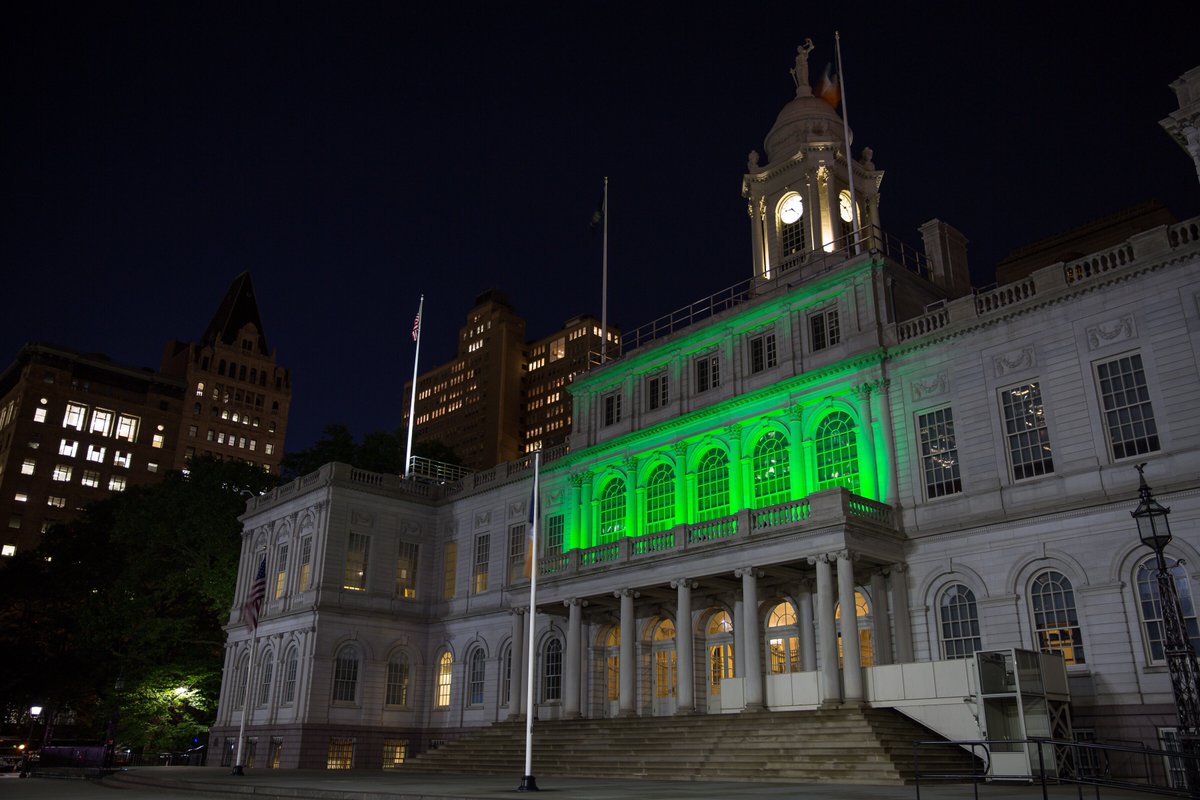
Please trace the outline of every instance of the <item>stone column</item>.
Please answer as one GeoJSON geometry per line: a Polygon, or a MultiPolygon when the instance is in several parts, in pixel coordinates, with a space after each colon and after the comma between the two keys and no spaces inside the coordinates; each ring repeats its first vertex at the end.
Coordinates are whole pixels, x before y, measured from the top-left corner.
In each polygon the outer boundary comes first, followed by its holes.
{"type": "MultiPolygon", "coordinates": [[[[787,419],[789,444],[788,453],[790,470],[791,490],[790,497],[794,500],[801,499],[807,495],[806,467],[802,442],[803,433],[802,426],[803,412],[801,406],[794,406],[789,409],[787,419]]],[[[801,346],[797,344],[797,350],[802,350],[801,346]]]]}
{"type": "Polygon", "coordinates": [[[752,195],[748,202],[747,211],[751,226],[752,250],[753,263],[756,271],[756,277],[762,277],[766,270],[765,251],[764,247],[765,233],[763,224],[762,199],[752,195]]]}
{"type": "Polygon", "coordinates": [[[802,670],[808,672],[815,671],[817,667],[815,631],[812,596],[812,585],[806,580],[801,586],[797,594],[797,620],[800,637],[801,659],[802,670]]]}
{"type": "Polygon", "coordinates": [[[728,440],[730,465],[729,470],[730,487],[729,492],[729,513],[735,513],[745,507],[743,491],[743,472],[741,448],[741,425],[730,425],[725,430],[728,440]]]}
{"type": "Polygon", "coordinates": [[[510,612],[512,616],[511,652],[509,713],[509,719],[515,719],[524,715],[524,707],[522,696],[526,681],[525,677],[526,671],[524,663],[525,655],[524,634],[525,628],[524,619],[526,610],[522,608],[512,608],[510,612]]]}
{"type": "Polygon", "coordinates": [[[858,452],[860,475],[860,495],[874,499],[881,495],[878,484],[878,475],[875,442],[875,435],[871,405],[871,384],[863,384],[855,387],[855,393],[858,399],[861,417],[861,434],[858,438],[858,452]]]}
{"type": "MultiPolygon", "coordinates": [[[[566,512],[563,541],[563,552],[567,551],[568,547],[572,546],[572,536],[576,547],[582,540],[581,535],[581,476],[576,474],[568,475],[568,486],[565,507],[566,512]]],[[[540,544],[542,551],[546,552],[544,544],[540,544]]]]}
{"type": "Polygon", "coordinates": [[[873,620],[874,664],[879,665],[888,665],[894,663],[886,575],[881,571],[877,571],[871,575],[870,582],[873,605],[873,620]]]}
{"type": "Polygon", "coordinates": [[[745,626],[744,615],[744,608],[743,601],[739,598],[734,601],[733,608],[733,644],[734,654],[733,677],[740,678],[745,678],[744,665],[744,650],[745,646],[744,637],[745,626]]]}
{"type": "Polygon", "coordinates": [[[568,621],[563,676],[564,716],[568,719],[580,718],[580,698],[581,672],[580,663],[582,616],[582,606],[587,602],[577,598],[564,600],[564,604],[568,609],[568,621]]]}
{"type": "Polygon", "coordinates": [[[636,536],[640,533],[637,523],[639,516],[639,494],[643,493],[638,490],[637,469],[637,457],[632,456],[624,460],[626,476],[626,503],[625,536],[636,536]]]}
{"type": "Polygon", "coordinates": [[[881,500],[895,507],[899,503],[898,471],[890,396],[890,380],[882,379],[876,383],[876,395],[879,404],[878,417],[880,421],[883,446],[885,454],[887,474],[886,479],[886,490],[881,492],[881,500]]]}
{"type": "Polygon", "coordinates": [[[822,705],[839,705],[843,699],[838,668],[837,643],[835,630],[834,591],[830,555],[821,555],[809,560],[815,565],[817,580],[817,624],[820,679],[822,705]]]}
{"type": "Polygon", "coordinates": [[[675,461],[675,502],[674,517],[677,524],[686,524],[690,522],[687,483],[687,454],[688,446],[686,442],[677,442],[674,447],[675,461]]]}
{"type": "Polygon", "coordinates": [[[890,569],[890,580],[892,592],[893,615],[895,632],[894,655],[896,663],[912,663],[914,657],[909,600],[907,585],[907,566],[903,564],[894,564],[890,569]]]}
{"type": "Polygon", "coordinates": [[[671,587],[677,589],[676,629],[677,695],[677,714],[691,714],[695,709],[693,639],[691,601],[691,589],[698,585],[688,579],[684,578],[671,582],[671,587]]]}
{"type": "Polygon", "coordinates": [[[757,579],[758,575],[754,568],[746,567],[735,571],[735,576],[742,578],[742,605],[745,624],[742,638],[744,649],[742,660],[744,664],[744,692],[745,706],[747,710],[754,710],[763,708],[763,675],[761,663],[761,651],[762,637],[758,622],[757,579]]]}
{"type": "Polygon", "coordinates": [[[849,703],[857,703],[863,701],[863,680],[860,655],[852,557],[848,551],[842,551],[837,558],[838,597],[840,608],[840,630],[842,638],[842,652],[844,700],[849,703]]]}
{"type": "Polygon", "coordinates": [[[619,716],[636,716],[636,687],[635,618],[634,601],[636,593],[629,588],[613,593],[620,601],[619,707],[619,716]]]}

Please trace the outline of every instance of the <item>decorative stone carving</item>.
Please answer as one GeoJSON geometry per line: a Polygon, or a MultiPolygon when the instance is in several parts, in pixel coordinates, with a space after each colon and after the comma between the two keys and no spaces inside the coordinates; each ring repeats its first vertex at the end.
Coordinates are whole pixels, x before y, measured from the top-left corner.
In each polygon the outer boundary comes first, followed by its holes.
{"type": "Polygon", "coordinates": [[[1002,377],[1014,371],[1032,368],[1036,366],[1036,359],[1034,347],[1028,347],[1007,354],[993,356],[993,362],[994,376],[1002,377]]]}
{"type": "Polygon", "coordinates": [[[1136,338],[1137,336],[1133,315],[1127,315],[1120,318],[1088,327],[1086,331],[1089,350],[1095,350],[1101,347],[1136,338]]]}
{"type": "Polygon", "coordinates": [[[368,513],[356,509],[351,512],[350,524],[356,527],[371,528],[374,526],[374,518],[368,513]]]}
{"type": "Polygon", "coordinates": [[[477,529],[485,527],[489,525],[491,521],[491,515],[490,511],[483,511],[476,514],[474,520],[474,527],[477,529]]]}
{"type": "Polygon", "coordinates": [[[911,387],[912,400],[916,401],[946,393],[948,389],[948,376],[944,373],[937,374],[913,380],[911,387]]]}

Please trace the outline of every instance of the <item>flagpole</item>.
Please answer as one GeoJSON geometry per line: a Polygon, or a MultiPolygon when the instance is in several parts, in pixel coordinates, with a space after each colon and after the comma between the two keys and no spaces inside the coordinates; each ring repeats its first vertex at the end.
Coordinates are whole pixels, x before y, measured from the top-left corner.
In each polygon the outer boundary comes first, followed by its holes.
{"type": "Polygon", "coordinates": [[[541,450],[534,452],[534,471],[531,514],[532,518],[531,527],[530,547],[532,552],[532,567],[530,571],[530,594],[527,675],[525,764],[523,780],[517,791],[539,791],[532,773],[532,741],[535,643],[534,639],[536,611],[536,586],[538,570],[537,555],[538,526],[539,522],[539,479],[541,450]]]}
{"type": "Polygon", "coordinates": [[[844,134],[846,145],[846,155],[854,239],[854,245],[858,245],[860,238],[860,227],[858,209],[854,184],[854,164],[851,152],[850,131],[848,123],[848,107],[845,74],[842,62],[840,46],[840,32],[835,31],[835,44],[837,64],[838,81],[840,85],[840,95],[844,134]]]}
{"type": "Polygon", "coordinates": [[[250,694],[257,640],[256,628],[253,633],[252,644],[248,663],[245,690],[238,737],[238,744],[233,775],[244,775],[243,760],[243,751],[248,712],[251,700],[250,694]]]}
{"type": "Polygon", "coordinates": [[[608,283],[608,178],[606,175],[604,182],[602,201],[603,244],[602,248],[602,296],[601,359],[602,364],[606,363],[607,341],[607,305],[608,283]]]}
{"type": "Polygon", "coordinates": [[[423,297],[422,293],[413,332],[416,344],[414,358],[412,386],[406,452],[404,467],[404,474],[406,478],[412,473],[411,460],[413,435],[415,416],[415,401],[417,390],[417,382],[421,327],[422,329],[423,297]]]}
{"type": "Polygon", "coordinates": [[[242,618],[246,620],[252,635],[252,644],[247,666],[247,670],[235,763],[232,775],[244,775],[242,759],[248,712],[251,700],[250,696],[252,685],[253,668],[256,651],[257,639],[258,618],[265,595],[265,575],[267,554],[265,547],[256,553],[261,552],[261,558],[255,559],[258,564],[254,579],[249,587],[247,598],[242,607],[242,618]]]}

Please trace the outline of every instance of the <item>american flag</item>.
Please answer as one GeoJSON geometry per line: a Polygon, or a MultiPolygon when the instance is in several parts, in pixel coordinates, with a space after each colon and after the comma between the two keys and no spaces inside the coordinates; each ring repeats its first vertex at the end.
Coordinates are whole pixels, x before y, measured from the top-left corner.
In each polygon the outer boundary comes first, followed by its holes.
{"type": "Polygon", "coordinates": [[[246,600],[242,608],[242,616],[249,626],[252,633],[257,630],[259,613],[266,593],[266,555],[262,554],[254,582],[251,586],[246,600]]]}
{"type": "Polygon", "coordinates": [[[421,323],[421,311],[419,310],[416,315],[414,321],[412,331],[412,337],[414,341],[418,341],[421,323]]]}

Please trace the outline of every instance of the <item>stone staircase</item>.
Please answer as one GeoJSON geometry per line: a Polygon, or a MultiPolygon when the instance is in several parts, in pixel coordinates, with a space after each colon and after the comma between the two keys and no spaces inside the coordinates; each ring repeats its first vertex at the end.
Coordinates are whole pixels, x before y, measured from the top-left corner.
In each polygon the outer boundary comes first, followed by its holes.
{"type": "MultiPolygon", "coordinates": [[[[830,710],[576,720],[536,721],[533,738],[533,776],[556,775],[579,777],[868,784],[903,784],[914,778],[912,741],[941,739],[936,734],[892,709],[847,708],[830,710]]],[[[505,774],[523,771],[525,754],[525,723],[502,721],[410,759],[401,769],[417,772],[505,774]]],[[[971,756],[953,747],[923,748],[920,763],[922,772],[971,772],[971,756]]]]}

